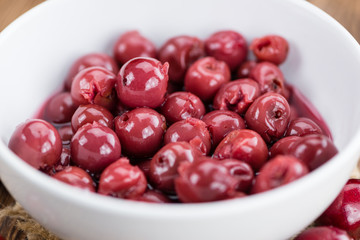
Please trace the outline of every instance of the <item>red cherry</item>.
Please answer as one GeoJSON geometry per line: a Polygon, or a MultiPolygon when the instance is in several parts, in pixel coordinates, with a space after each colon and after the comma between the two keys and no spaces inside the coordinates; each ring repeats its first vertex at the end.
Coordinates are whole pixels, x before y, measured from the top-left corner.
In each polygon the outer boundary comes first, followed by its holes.
{"type": "Polygon", "coordinates": [[[68,167],[52,176],[54,177],[53,178],[73,186],[93,192],[95,192],[95,184],[92,179],[90,175],[85,171],[82,169],[78,167],[72,166],[73,167],[68,167]]]}
{"type": "Polygon", "coordinates": [[[268,61],[278,65],[284,62],[287,56],[289,48],[288,43],[283,37],[276,35],[266,35],[266,36],[259,38],[254,39],[251,44],[250,47],[257,59],[261,61],[268,61]]]}

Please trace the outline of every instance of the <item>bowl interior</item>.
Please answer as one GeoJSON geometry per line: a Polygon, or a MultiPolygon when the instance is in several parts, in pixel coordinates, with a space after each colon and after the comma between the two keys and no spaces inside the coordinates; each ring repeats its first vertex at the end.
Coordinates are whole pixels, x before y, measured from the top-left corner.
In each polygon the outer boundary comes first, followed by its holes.
{"type": "MultiPolygon", "coordinates": [[[[337,158],[317,174],[310,174],[311,181],[306,179],[298,184],[298,191],[310,190],[304,203],[300,203],[300,216],[288,230],[281,231],[270,226],[261,233],[257,233],[260,239],[264,236],[272,236],[276,239],[288,237],[291,231],[299,230],[316,217],[332,200],[343,183],[356,161],[353,157],[358,155],[359,139],[360,108],[356,108],[356,103],[360,101],[360,80],[360,70],[360,52],[356,41],[334,20],[321,11],[304,1],[292,0],[235,0],[214,1],[206,5],[202,2],[189,0],[169,2],[164,0],[141,1],[126,1],[107,0],[101,1],[89,0],[53,0],[42,4],[24,15],[0,34],[0,89],[4,89],[0,97],[0,111],[4,114],[0,120],[0,175],[11,192],[23,205],[47,226],[58,234],[65,236],[65,230],[57,228],[35,213],[39,208],[38,203],[44,202],[40,196],[35,207],[26,203],[30,193],[25,188],[37,189],[39,195],[57,199],[62,203],[75,201],[80,205],[93,200],[87,207],[92,206],[98,214],[102,214],[102,204],[111,202],[110,206],[119,210],[103,211],[115,215],[122,211],[122,207],[116,207],[113,200],[91,195],[88,199],[68,196],[78,191],[71,191],[60,183],[57,190],[51,188],[57,184],[52,181],[44,182],[45,177],[24,165],[5,148],[9,138],[17,125],[35,114],[45,100],[61,86],[72,62],[80,56],[92,52],[103,52],[111,54],[113,44],[118,36],[126,30],[137,29],[159,46],[170,37],[182,34],[193,35],[203,39],[218,30],[231,29],[241,32],[250,44],[253,38],[269,34],[278,34],[289,40],[290,50],[287,61],[281,66],[287,81],[300,89],[317,108],[331,129],[335,143],[341,152],[337,158]],[[315,189],[309,186],[326,182],[339,166],[347,165],[337,177],[329,182],[333,188],[327,196],[320,196],[321,201],[312,207],[307,207],[315,189]],[[102,202],[96,206],[95,200],[102,202]],[[305,211],[320,209],[309,213],[305,211]]],[[[285,211],[274,222],[278,223],[289,214],[296,214],[296,212],[285,213],[291,206],[281,208],[284,201],[279,201],[299,196],[288,187],[260,197],[254,196],[259,211],[272,206],[278,207],[280,212],[285,211]]],[[[209,206],[214,206],[214,216],[224,211],[230,214],[224,202],[213,205],[191,208],[195,215],[198,208],[204,213],[209,206]]],[[[251,202],[246,200],[228,204],[235,208],[242,209],[245,223],[247,214],[242,205],[251,206],[251,202]]],[[[70,226],[66,226],[73,236],[85,237],[70,226]]],[[[59,214],[59,221],[66,221],[66,214],[59,214]]],[[[46,211],[55,211],[51,205],[45,205],[46,211]]],[[[145,206],[150,215],[151,209],[158,207],[145,206]]],[[[230,230],[227,239],[235,239],[230,230]]],[[[220,236],[211,231],[207,231],[214,236],[220,236]]],[[[247,233],[244,229],[245,238],[247,233]]]]}

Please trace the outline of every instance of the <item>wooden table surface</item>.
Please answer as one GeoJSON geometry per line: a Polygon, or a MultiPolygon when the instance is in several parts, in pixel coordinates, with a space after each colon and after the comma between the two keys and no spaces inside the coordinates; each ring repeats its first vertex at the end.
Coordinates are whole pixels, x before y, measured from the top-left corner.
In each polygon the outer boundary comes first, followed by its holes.
{"type": "MultiPolygon", "coordinates": [[[[360,43],[360,0],[308,0],[325,11],[341,23],[354,37],[360,43]]],[[[0,32],[10,23],[20,15],[43,1],[44,0],[0,0],[0,32]]],[[[0,182],[0,209],[1,209],[15,202],[8,193],[2,184],[0,182]]],[[[9,231],[14,231],[15,223],[11,221],[0,222],[0,236],[9,236],[9,231]]],[[[25,239],[25,234],[18,233],[8,240],[17,239],[25,239]]]]}

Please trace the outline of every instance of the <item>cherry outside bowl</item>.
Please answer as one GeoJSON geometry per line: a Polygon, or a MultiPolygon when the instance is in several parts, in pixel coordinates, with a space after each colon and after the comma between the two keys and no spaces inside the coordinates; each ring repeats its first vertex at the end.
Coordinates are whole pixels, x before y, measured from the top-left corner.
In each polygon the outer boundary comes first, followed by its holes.
{"type": "Polygon", "coordinates": [[[52,0],[43,3],[21,16],[0,34],[0,113],[0,176],[7,189],[32,216],[47,228],[63,239],[109,239],[142,240],[225,239],[229,240],[242,239],[286,239],[307,226],[330,204],[342,187],[356,163],[360,152],[360,109],[357,105],[360,101],[360,52],[359,45],[342,26],[326,14],[306,1],[296,0],[233,0],[215,1],[205,4],[201,1],[184,0],[180,1],[152,0],[125,1],[109,0],[52,0]],[[203,39],[218,30],[231,29],[241,32],[249,42],[256,37],[268,34],[278,34],[289,40],[290,48],[288,59],[281,67],[288,82],[294,84],[311,100],[328,123],[340,153],[333,159],[300,180],[271,191],[239,199],[211,203],[191,204],[153,204],[116,199],[82,191],[52,179],[29,166],[8,149],[7,144],[12,133],[17,125],[31,117],[50,94],[60,87],[72,62],[78,57],[91,52],[111,53],[113,45],[120,34],[131,29],[137,29],[159,46],[172,36],[183,34],[193,35],[203,39]]]}

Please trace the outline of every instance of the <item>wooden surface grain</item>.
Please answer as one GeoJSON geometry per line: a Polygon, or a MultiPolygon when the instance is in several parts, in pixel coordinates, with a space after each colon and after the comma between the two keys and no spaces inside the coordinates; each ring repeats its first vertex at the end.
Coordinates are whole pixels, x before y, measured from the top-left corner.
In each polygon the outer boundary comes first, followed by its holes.
{"type": "MultiPolygon", "coordinates": [[[[310,0],[308,1],[322,9],[341,23],[354,37],[360,43],[360,0],[310,0]]],[[[44,1],[42,0],[0,0],[0,32],[9,24],[19,16],[31,8],[44,1]]],[[[25,235],[17,231],[16,226],[16,222],[10,219],[4,219],[0,224],[0,236],[5,236],[10,240],[15,239],[20,240],[26,238],[25,235]]],[[[14,201],[0,182],[0,209],[1,209],[14,203],[14,201]]]]}

